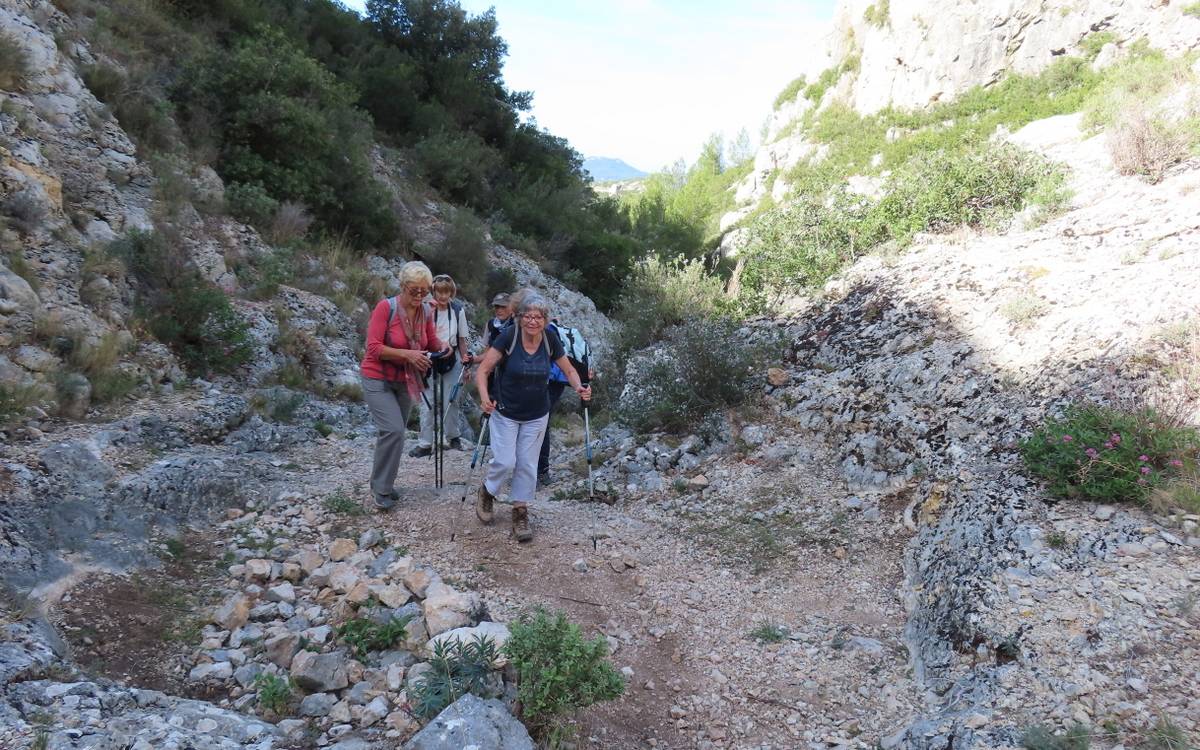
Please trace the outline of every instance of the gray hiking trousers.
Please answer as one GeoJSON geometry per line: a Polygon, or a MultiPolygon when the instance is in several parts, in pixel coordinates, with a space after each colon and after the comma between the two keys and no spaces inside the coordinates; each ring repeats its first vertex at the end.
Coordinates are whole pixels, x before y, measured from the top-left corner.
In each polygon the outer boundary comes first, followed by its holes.
{"type": "Polygon", "coordinates": [[[394,492],[394,483],[403,451],[409,413],[412,405],[406,382],[394,382],[362,377],[361,380],[364,398],[378,430],[371,476],[371,490],[378,496],[388,496],[394,492]]]}

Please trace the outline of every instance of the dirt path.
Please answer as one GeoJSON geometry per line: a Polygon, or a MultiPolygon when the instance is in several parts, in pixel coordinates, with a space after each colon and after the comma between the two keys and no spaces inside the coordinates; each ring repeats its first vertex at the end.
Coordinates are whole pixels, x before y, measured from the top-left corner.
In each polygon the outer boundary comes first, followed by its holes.
{"type": "MultiPolygon", "coordinates": [[[[847,522],[836,482],[801,470],[757,469],[765,476],[747,478],[762,490],[749,509],[741,506],[742,492],[724,506],[718,493],[705,502],[718,510],[713,518],[698,518],[669,507],[672,491],[610,505],[552,499],[551,489],[541,489],[532,507],[534,541],[521,546],[510,536],[507,506],[499,505],[496,524],[484,528],[474,517],[471,496],[463,505],[461,483],[434,492],[430,460],[404,459],[397,486],[413,488],[392,513],[355,518],[347,532],[377,524],[391,540],[453,582],[481,592],[494,619],[507,621],[533,604],[565,611],[586,630],[607,636],[616,666],[633,669],[623,699],[585,711],[577,728],[581,748],[796,747],[801,740],[831,746],[872,746],[880,734],[900,725],[915,706],[901,635],[903,609],[897,595],[904,539],[896,512],[886,512],[877,520],[847,522]],[[751,521],[753,509],[766,509],[770,522],[751,521]],[[778,506],[793,515],[770,516],[778,506]]],[[[300,460],[316,481],[306,492],[331,491],[367,474],[371,443],[360,439],[300,460]]],[[[467,454],[449,452],[445,469],[448,482],[465,478],[467,454]]]]}

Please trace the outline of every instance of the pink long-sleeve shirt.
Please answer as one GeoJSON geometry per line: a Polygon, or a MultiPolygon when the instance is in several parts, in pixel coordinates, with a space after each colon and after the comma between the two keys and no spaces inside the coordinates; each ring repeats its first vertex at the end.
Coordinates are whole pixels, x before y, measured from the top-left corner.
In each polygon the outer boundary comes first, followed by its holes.
{"type": "Polygon", "coordinates": [[[418,340],[410,343],[404,329],[403,318],[407,313],[403,306],[398,304],[397,312],[388,330],[390,307],[386,298],[378,303],[371,315],[366,336],[366,349],[360,370],[364,377],[405,383],[410,379],[407,370],[399,362],[381,360],[379,355],[382,346],[386,345],[398,349],[410,349],[422,351],[442,351],[447,346],[438,339],[431,311],[426,306],[424,324],[418,332],[418,340]],[[389,335],[385,341],[385,329],[389,335]]]}

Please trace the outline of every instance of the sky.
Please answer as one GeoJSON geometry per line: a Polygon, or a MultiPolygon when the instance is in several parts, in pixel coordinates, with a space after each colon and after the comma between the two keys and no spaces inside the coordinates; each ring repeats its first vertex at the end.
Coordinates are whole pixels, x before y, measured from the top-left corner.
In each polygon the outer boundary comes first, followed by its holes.
{"type": "MultiPolygon", "coordinates": [[[[495,6],[500,35],[509,45],[504,78],[509,89],[534,92],[532,115],[541,127],[568,140],[581,155],[619,158],[644,171],[656,171],[682,158],[691,163],[708,137],[718,131],[731,141],[745,127],[756,145],[761,125],[770,113],[775,96],[793,78],[817,66],[835,0],[530,0],[460,0],[461,5],[474,15],[495,6]]],[[[343,0],[347,6],[361,11],[365,0],[343,0]]]]}

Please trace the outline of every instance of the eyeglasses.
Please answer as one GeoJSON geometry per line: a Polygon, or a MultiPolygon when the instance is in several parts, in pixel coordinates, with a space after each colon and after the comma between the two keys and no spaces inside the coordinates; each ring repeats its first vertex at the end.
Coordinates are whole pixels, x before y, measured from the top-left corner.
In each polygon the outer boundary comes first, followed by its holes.
{"type": "Polygon", "coordinates": [[[412,297],[423,297],[428,295],[431,290],[427,287],[421,288],[409,287],[404,291],[412,297]]]}
{"type": "Polygon", "coordinates": [[[527,313],[520,316],[523,321],[535,322],[540,321],[544,321],[545,317],[539,313],[527,313]]]}

